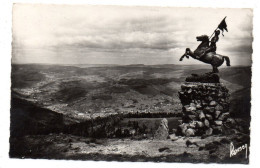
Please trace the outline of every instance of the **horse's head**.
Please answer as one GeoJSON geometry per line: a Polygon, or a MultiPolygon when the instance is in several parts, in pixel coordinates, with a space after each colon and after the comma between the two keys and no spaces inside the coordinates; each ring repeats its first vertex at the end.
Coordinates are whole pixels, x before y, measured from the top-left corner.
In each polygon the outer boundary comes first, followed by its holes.
{"type": "Polygon", "coordinates": [[[201,42],[208,41],[209,41],[209,37],[206,35],[200,35],[202,36],[198,36],[196,37],[197,41],[203,41],[201,42]]]}

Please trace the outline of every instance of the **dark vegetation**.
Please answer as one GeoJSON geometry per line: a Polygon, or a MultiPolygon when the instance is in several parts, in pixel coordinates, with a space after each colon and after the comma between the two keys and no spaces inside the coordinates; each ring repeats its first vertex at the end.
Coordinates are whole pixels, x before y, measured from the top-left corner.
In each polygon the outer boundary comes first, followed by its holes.
{"type": "Polygon", "coordinates": [[[63,129],[64,125],[63,119],[63,115],[43,108],[41,108],[27,101],[15,98],[11,98],[11,120],[10,131],[11,137],[20,137],[26,135],[48,134],[52,132],[54,133],[58,133],[63,129]]]}
{"type": "MultiPolygon", "coordinates": [[[[157,113],[153,114],[149,113],[143,113],[123,114],[113,115],[106,117],[98,117],[93,120],[88,120],[79,122],[71,120],[67,117],[63,115],[47,109],[39,107],[25,100],[20,99],[16,98],[12,98],[11,105],[11,124],[10,129],[11,137],[19,137],[27,135],[45,135],[51,133],[66,133],[79,136],[99,138],[116,137],[123,137],[130,136],[130,134],[124,134],[124,130],[122,130],[122,126],[120,123],[123,118],[132,118],[135,120],[127,122],[129,123],[122,124],[128,127],[124,129],[130,129],[141,130],[144,126],[145,118],[159,118],[156,123],[160,123],[160,118],[168,117],[166,118],[175,117],[179,114],[167,113],[157,113]],[[138,118],[142,119],[142,124],[139,128],[138,122],[134,119],[139,119],[138,118]],[[117,132],[121,129],[121,133],[117,132]]],[[[144,131],[135,134],[149,133],[144,131]]],[[[150,129],[153,126],[149,125],[150,129]]]]}

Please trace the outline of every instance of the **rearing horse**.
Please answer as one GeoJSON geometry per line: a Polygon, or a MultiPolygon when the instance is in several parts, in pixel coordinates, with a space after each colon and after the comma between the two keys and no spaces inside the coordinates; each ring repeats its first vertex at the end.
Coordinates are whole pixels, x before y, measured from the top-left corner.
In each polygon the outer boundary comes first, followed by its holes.
{"type": "Polygon", "coordinates": [[[189,58],[189,56],[190,56],[195,59],[197,59],[205,63],[210,64],[212,65],[214,74],[215,73],[218,73],[218,67],[222,65],[224,61],[226,61],[226,65],[229,66],[230,66],[230,61],[228,56],[223,56],[219,54],[216,54],[216,52],[210,52],[203,56],[199,57],[208,47],[209,49],[209,38],[207,35],[204,35],[196,37],[197,41],[202,41],[201,43],[193,53],[190,49],[191,48],[186,48],[186,52],[185,53],[180,59],[180,61],[182,61],[184,57],[189,58]]]}

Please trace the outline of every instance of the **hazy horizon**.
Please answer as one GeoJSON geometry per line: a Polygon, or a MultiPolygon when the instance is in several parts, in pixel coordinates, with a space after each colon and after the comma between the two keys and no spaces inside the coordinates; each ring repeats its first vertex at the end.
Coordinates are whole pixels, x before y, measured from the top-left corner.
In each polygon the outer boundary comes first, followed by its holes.
{"type": "MultiPolygon", "coordinates": [[[[185,66],[194,66],[211,67],[209,68],[213,67],[209,64],[182,64],[184,65],[180,64],[170,64],[172,63],[166,64],[93,64],[81,63],[83,64],[77,63],[68,64],[62,63],[10,63],[13,65],[31,65],[35,64],[46,65],[59,65],[68,66],[72,65],[70,66],[77,65],[90,65],[88,66],[95,65],[105,65],[122,66],[130,66],[135,65],[152,66],[168,65],[185,66]]],[[[224,64],[223,65],[223,66],[218,67],[219,69],[223,68],[238,67],[252,67],[252,65],[235,65],[229,66],[229,67],[224,64]]]]}

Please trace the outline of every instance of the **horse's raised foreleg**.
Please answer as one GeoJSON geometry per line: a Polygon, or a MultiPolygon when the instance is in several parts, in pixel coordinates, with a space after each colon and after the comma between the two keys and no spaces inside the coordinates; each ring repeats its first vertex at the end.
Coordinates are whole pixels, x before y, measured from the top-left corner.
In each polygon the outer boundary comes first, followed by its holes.
{"type": "Polygon", "coordinates": [[[187,58],[186,53],[182,56],[181,56],[179,61],[182,61],[185,56],[186,56],[187,58]]]}
{"type": "Polygon", "coordinates": [[[189,55],[191,51],[189,48],[186,48],[186,50],[184,54],[185,55],[182,55],[179,61],[182,61],[185,56],[188,60],[189,58],[188,54],[189,55]]]}

